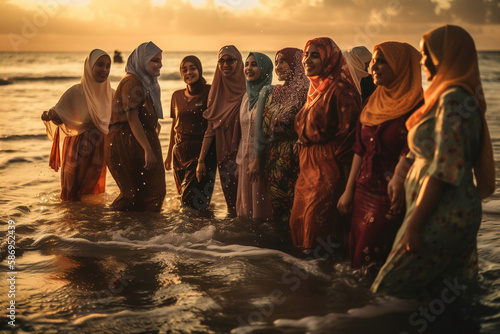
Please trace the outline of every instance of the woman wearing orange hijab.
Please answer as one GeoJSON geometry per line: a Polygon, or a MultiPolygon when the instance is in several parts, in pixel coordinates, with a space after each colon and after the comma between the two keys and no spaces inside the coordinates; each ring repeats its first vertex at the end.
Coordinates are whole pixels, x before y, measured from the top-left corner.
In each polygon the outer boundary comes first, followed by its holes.
{"type": "Polygon", "coordinates": [[[355,139],[355,130],[361,108],[361,98],[348,70],[346,61],[337,45],[330,38],[324,37],[307,41],[302,61],[306,74],[310,80],[310,84],[306,104],[296,115],[295,126],[300,145],[299,162],[300,172],[296,184],[290,222],[290,229],[294,246],[308,251],[323,242],[343,241],[348,222],[345,218],[339,217],[336,204],[345,187],[353,155],[352,147],[355,139]]]}
{"type": "Polygon", "coordinates": [[[422,62],[427,78],[431,83],[425,92],[425,104],[412,115],[406,123],[409,130],[408,141],[412,156],[415,160],[405,180],[407,212],[388,259],[371,287],[372,291],[378,291],[401,296],[412,296],[433,290],[442,296],[443,285],[455,284],[461,286],[477,275],[477,235],[481,220],[481,199],[493,193],[495,181],[491,142],[484,116],[486,106],[480,78],[476,51],[473,39],[465,30],[457,26],[446,25],[424,34],[421,43],[422,62]],[[476,174],[477,187],[473,181],[476,174]]]}
{"type": "Polygon", "coordinates": [[[388,184],[398,162],[406,162],[406,155],[409,151],[406,138],[407,134],[405,123],[408,118],[423,102],[423,93],[421,82],[420,53],[412,46],[406,43],[394,42],[384,42],[374,47],[371,70],[377,88],[370,97],[362,111],[357,129],[356,142],[353,148],[355,153],[350,175],[346,189],[338,203],[339,213],[348,214],[353,206],[353,214],[349,244],[351,262],[354,269],[368,264],[377,271],[383,265],[391,249],[396,234],[404,218],[404,191],[401,181],[391,184],[391,196],[388,195],[388,184]]]}

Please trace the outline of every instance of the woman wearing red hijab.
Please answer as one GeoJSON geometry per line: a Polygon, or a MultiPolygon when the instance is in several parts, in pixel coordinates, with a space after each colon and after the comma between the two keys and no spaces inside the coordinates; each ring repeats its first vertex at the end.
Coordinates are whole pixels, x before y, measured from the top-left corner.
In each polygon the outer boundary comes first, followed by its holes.
{"type": "Polygon", "coordinates": [[[345,187],[353,155],[352,147],[355,139],[355,130],[361,108],[361,98],[347,68],[347,64],[339,47],[328,37],[314,39],[307,42],[302,60],[305,71],[310,80],[310,85],[306,103],[296,116],[295,127],[301,146],[299,156],[300,172],[295,189],[295,196],[290,221],[290,228],[294,246],[305,249],[312,249],[321,241],[337,241],[344,242],[348,219],[339,217],[337,209],[337,202],[345,187]]]}

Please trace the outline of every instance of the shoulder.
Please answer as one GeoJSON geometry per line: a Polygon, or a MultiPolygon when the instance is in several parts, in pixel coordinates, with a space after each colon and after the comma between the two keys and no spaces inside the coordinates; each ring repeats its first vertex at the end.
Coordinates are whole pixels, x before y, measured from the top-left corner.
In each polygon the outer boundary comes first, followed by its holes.
{"type": "Polygon", "coordinates": [[[470,95],[471,94],[461,87],[457,86],[453,87],[451,87],[445,90],[440,96],[439,100],[440,104],[450,104],[454,105],[455,104],[460,105],[469,100],[474,98],[470,95]]]}
{"type": "Polygon", "coordinates": [[[136,76],[132,74],[128,74],[124,77],[123,77],[119,84],[119,85],[122,89],[126,89],[131,87],[135,87],[139,86],[142,87],[142,84],[139,78],[136,76]]]}
{"type": "Polygon", "coordinates": [[[176,91],[172,94],[172,100],[176,99],[177,98],[178,98],[184,94],[185,89],[181,89],[176,91]]]}

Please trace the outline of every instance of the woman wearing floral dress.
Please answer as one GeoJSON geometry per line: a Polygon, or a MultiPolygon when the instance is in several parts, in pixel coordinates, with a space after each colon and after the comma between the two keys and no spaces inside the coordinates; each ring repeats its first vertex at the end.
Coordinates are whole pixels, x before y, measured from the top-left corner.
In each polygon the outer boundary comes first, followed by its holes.
{"type": "Polygon", "coordinates": [[[412,115],[407,122],[410,154],[415,160],[406,178],[405,185],[407,210],[404,222],[397,235],[391,253],[372,286],[371,290],[401,296],[422,296],[424,292],[436,292],[442,296],[443,287],[452,284],[462,286],[477,275],[477,235],[481,220],[481,199],[493,193],[495,180],[491,141],[484,115],[486,108],[480,78],[475,45],[470,35],[463,29],[457,26],[446,25],[423,34],[421,44],[422,62],[428,80],[432,82],[425,92],[425,104],[412,115]],[[476,175],[477,187],[473,182],[476,175]]]}
{"type": "Polygon", "coordinates": [[[298,158],[293,149],[298,137],[294,129],[295,117],[306,101],[309,81],[305,75],[301,62],[303,51],[297,48],[284,48],[276,53],[275,60],[275,71],[280,81],[284,81],[284,85],[271,86],[264,104],[260,105],[257,111],[256,124],[262,126],[256,126],[256,138],[255,147],[257,156],[255,166],[257,168],[263,167],[263,173],[267,181],[271,203],[273,208],[273,216],[281,235],[289,234],[289,222],[293,201],[295,184],[299,170],[298,158]]]}

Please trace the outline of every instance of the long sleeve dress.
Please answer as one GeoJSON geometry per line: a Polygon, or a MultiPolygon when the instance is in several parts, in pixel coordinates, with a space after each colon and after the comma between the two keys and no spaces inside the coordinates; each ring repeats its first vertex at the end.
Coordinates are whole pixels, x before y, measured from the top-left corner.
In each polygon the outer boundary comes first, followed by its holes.
{"type": "Polygon", "coordinates": [[[255,127],[257,108],[257,104],[249,111],[249,98],[247,92],[243,97],[240,109],[240,125],[242,134],[236,159],[238,166],[238,190],[236,210],[239,217],[243,217],[261,219],[268,219],[272,218],[272,207],[269,199],[269,195],[267,183],[264,178],[259,178],[256,182],[251,182],[248,172],[250,163],[253,162],[256,156],[254,147],[255,127]]]}
{"type": "Polygon", "coordinates": [[[115,93],[110,128],[107,138],[105,154],[108,167],[120,190],[120,194],[110,206],[114,209],[120,211],[160,211],[166,194],[165,171],[162,162],[162,151],[156,128],[158,123],[158,119],[153,102],[149,94],[145,94],[141,81],[134,75],[128,74],[121,81],[115,93]],[[134,109],[138,109],[138,115],[148,141],[155,155],[157,162],[154,168],[145,169],[145,155],[144,150],[135,137],[128,123],[126,113],[134,109]]]}
{"type": "Polygon", "coordinates": [[[294,129],[294,123],[297,112],[301,109],[305,102],[307,94],[307,85],[300,99],[288,101],[279,101],[276,96],[282,87],[278,86],[268,97],[263,113],[262,134],[266,142],[265,153],[265,166],[264,171],[269,189],[269,194],[273,210],[273,216],[280,228],[288,233],[289,229],[289,222],[294,196],[295,185],[299,171],[299,165],[298,156],[294,154],[293,149],[298,137],[294,129]]]}
{"type": "Polygon", "coordinates": [[[344,238],[347,233],[350,217],[341,217],[337,210],[337,202],[344,190],[352,161],[353,153],[352,149],[355,139],[355,131],[361,108],[359,94],[352,89],[344,89],[338,84],[332,84],[314,104],[304,106],[296,116],[295,126],[301,146],[299,157],[300,165],[300,172],[296,183],[294,201],[290,221],[292,240],[295,246],[310,249],[318,245],[319,240],[345,242],[344,238]]]}
{"type": "Polygon", "coordinates": [[[201,182],[198,182],[196,176],[196,170],[204,136],[207,125],[207,120],[202,116],[203,112],[207,107],[207,101],[210,85],[205,85],[201,93],[193,97],[189,102],[185,94],[185,89],[179,90],[172,95],[171,106],[171,116],[175,121],[174,129],[175,133],[175,144],[173,147],[173,163],[174,175],[178,191],[181,196],[181,204],[198,210],[205,209],[210,203],[214,186],[216,169],[215,142],[213,142],[205,159],[205,163],[207,171],[201,182]]]}
{"type": "Polygon", "coordinates": [[[349,243],[351,263],[354,268],[371,263],[376,263],[379,269],[385,261],[392,247],[396,233],[401,225],[404,217],[404,209],[399,212],[390,212],[391,203],[387,191],[387,187],[401,156],[405,156],[409,151],[407,143],[407,132],[405,123],[411,112],[395,119],[387,121],[377,126],[369,126],[358,123],[356,135],[356,142],[353,148],[354,152],[361,157],[362,161],[356,179],[353,216],[351,223],[351,230],[349,243]]]}
{"type": "Polygon", "coordinates": [[[441,291],[447,282],[462,284],[477,275],[477,234],[481,221],[481,203],[473,178],[472,166],[480,151],[482,122],[480,112],[476,110],[464,112],[463,101],[472,100],[466,91],[458,87],[453,87],[442,94],[440,100],[426,116],[409,131],[408,140],[411,155],[415,160],[406,178],[405,185],[407,211],[404,222],[398,232],[390,254],[372,286],[372,291],[380,291],[395,295],[415,295],[434,289],[441,291]],[[424,223],[420,238],[421,242],[420,249],[409,253],[401,242],[409,220],[415,209],[424,178],[433,177],[445,183],[440,199],[424,223]]]}

